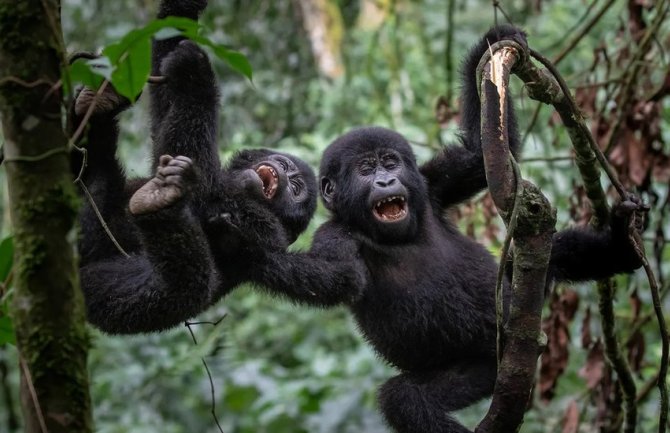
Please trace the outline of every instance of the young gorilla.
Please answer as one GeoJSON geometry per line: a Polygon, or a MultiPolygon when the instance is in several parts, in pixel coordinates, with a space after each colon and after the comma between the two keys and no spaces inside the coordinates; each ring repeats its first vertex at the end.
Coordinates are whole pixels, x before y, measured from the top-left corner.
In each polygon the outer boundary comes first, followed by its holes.
{"type": "MultiPolygon", "coordinates": [[[[497,269],[494,259],[483,246],[460,233],[443,215],[445,209],[470,197],[484,188],[486,184],[480,141],[480,108],[475,71],[480,58],[489,45],[503,39],[513,39],[525,43],[525,35],[514,27],[502,26],[491,30],[469,53],[463,67],[463,88],[462,146],[449,146],[420,169],[408,143],[401,135],[387,129],[372,127],[353,130],[333,142],[324,153],[321,165],[321,195],[332,216],[316,233],[311,250],[307,253],[279,253],[267,251],[259,259],[255,281],[272,291],[304,303],[324,307],[342,303],[349,306],[364,336],[384,359],[401,370],[401,374],[387,381],[379,390],[379,404],[388,423],[401,433],[461,433],[470,431],[450,416],[450,412],[463,408],[492,393],[496,376],[496,334],[494,293],[497,269]]],[[[571,229],[555,234],[548,279],[581,280],[599,278],[621,272],[630,272],[641,265],[627,241],[626,226],[630,212],[622,214],[631,204],[617,206],[611,230],[599,233],[588,229],[571,229]]],[[[511,148],[518,153],[519,141],[514,115],[510,105],[507,112],[511,148]]]]}
{"type": "MultiPolygon", "coordinates": [[[[129,105],[112,90],[104,92],[95,107],[88,131],[89,159],[83,179],[109,228],[130,257],[123,257],[102,227],[92,206],[86,202],[81,213],[82,236],[80,244],[81,260],[80,277],[85,296],[89,321],[104,331],[112,333],[134,333],[161,330],[174,326],[202,311],[253,274],[253,259],[261,249],[285,249],[306,227],[316,207],[316,182],[313,172],[303,161],[286,154],[263,149],[243,151],[234,156],[226,169],[221,168],[215,141],[218,97],[215,78],[207,56],[193,43],[175,38],[157,42],[153,53],[154,71],[167,77],[167,82],[151,89],[155,164],[158,168],[154,178],[128,180],[115,156],[118,133],[117,115],[129,105]]],[[[159,16],[178,15],[196,19],[207,1],[163,0],[159,16]]],[[[93,92],[85,90],[79,94],[74,107],[75,125],[79,123],[93,100],[93,92]]]]}

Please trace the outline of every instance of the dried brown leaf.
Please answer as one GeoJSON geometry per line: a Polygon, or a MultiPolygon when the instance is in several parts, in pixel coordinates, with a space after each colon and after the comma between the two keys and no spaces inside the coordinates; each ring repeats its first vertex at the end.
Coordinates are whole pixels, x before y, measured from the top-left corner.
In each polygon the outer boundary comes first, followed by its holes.
{"type": "Polygon", "coordinates": [[[548,342],[541,359],[540,376],[538,382],[538,389],[542,400],[546,402],[553,398],[556,385],[559,378],[565,370],[569,359],[569,346],[570,338],[569,329],[570,323],[574,317],[579,304],[579,296],[575,291],[567,289],[560,296],[556,293],[552,294],[550,309],[551,313],[542,323],[543,332],[548,336],[548,342]]]}
{"type": "Polygon", "coordinates": [[[603,377],[604,373],[605,361],[602,342],[598,340],[591,348],[587,357],[586,364],[579,370],[579,376],[585,379],[588,389],[593,390],[599,383],[603,377]]]}
{"type": "Polygon", "coordinates": [[[576,401],[574,399],[569,403],[563,418],[563,426],[562,433],[578,433],[579,425],[579,418],[580,412],[576,401]]]}

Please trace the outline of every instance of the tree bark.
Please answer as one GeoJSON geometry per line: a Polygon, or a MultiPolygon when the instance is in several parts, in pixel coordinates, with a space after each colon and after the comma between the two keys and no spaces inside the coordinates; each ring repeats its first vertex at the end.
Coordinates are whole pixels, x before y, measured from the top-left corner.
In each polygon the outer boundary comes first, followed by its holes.
{"type": "Polygon", "coordinates": [[[341,56],[341,45],[344,28],[340,12],[336,3],[331,0],[298,0],[304,27],[309,37],[313,53],[317,62],[318,68],[322,75],[332,79],[339,78],[345,72],[341,56]]]}
{"type": "Polygon", "coordinates": [[[86,362],[89,339],[86,328],[82,293],[79,289],[73,243],[78,202],[70,174],[67,139],[62,127],[62,115],[60,93],[54,85],[59,80],[62,54],[62,35],[60,25],[60,5],[58,0],[0,0],[0,111],[5,141],[5,160],[9,190],[10,211],[15,241],[15,288],[10,313],[13,318],[21,364],[21,401],[26,433],[75,433],[92,431],[88,377],[86,362]]]}
{"type": "MultiPolygon", "coordinates": [[[[555,213],[550,204],[538,188],[529,182],[522,180],[510,152],[506,109],[507,105],[509,77],[511,69],[519,59],[519,48],[509,48],[498,42],[491,49],[491,58],[480,63],[482,72],[480,96],[482,103],[481,114],[482,146],[487,180],[492,198],[508,229],[508,235],[514,238],[514,261],[511,302],[509,309],[509,316],[502,335],[505,341],[498,368],[498,374],[489,411],[476,429],[476,433],[510,433],[518,431],[521,425],[534,380],[540,348],[541,316],[547,272],[556,220],[555,213]]],[[[507,258],[504,247],[501,267],[507,258]]],[[[497,297],[497,303],[503,302],[501,293],[497,297]]],[[[499,303],[498,310],[501,317],[503,308],[499,303]]]]}

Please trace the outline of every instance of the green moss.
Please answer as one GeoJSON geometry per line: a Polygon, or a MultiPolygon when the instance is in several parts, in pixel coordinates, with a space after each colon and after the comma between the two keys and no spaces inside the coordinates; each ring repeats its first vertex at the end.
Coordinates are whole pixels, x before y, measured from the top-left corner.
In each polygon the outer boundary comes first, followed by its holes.
{"type": "Polygon", "coordinates": [[[47,224],[57,221],[72,221],[76,216],[77,210],[79,206],[79,199],[74,192],[74,188],[67,179],[64,179],[36,197],[30,199],[22,204],[19,210],[21,218],[28,222],[34,222],[37,220],[47,224]]]}
{"type": "Polygon", "coordinates": [[[38,44],[38,39],[30,32],[25,29],[34,28],[41,18],[41,8],[38,2],[33,2],[26,0],[18,0],[14,1],[6,1],[0,2],[0,32],[4,35],[0,39],[0,49],[15,53],[19,53],[27,48],[26,46],[38,44]]]}
{"type": "Polygon", "coordinates": [[[41,236],[31,235],[22,235],[18,233],[15,240],[17,251],[21,251],[21,256],[17,264],[17,274],[20,281],[24,281],[32,276],[42,268],[47,256],[46,251],[47,251],[45,239],[41,236]]]}

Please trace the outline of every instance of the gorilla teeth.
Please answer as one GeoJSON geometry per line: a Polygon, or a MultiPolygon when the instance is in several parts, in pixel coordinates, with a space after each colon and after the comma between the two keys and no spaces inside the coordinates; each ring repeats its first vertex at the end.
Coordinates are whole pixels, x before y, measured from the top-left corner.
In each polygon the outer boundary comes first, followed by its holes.
{"type": "Polygon", "coordinates": [[[402,196],[390,196],[377,202],[374,207],[374,213],[377,218],[378,219],[385,222],[391,222],[403,219],[407,214],[406,198],[402,196]]]}
{"type": "Polygon", "coordinates": [[[262,182],[263,186],[263,192],[265,196],[269,199],[273,198],[276,193],[279,181],[278,180],[278,175],[276,171],[272,166],[268,165],[260,165],[256,170],[256,172],[260,178],[262,182]]]}

